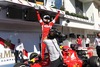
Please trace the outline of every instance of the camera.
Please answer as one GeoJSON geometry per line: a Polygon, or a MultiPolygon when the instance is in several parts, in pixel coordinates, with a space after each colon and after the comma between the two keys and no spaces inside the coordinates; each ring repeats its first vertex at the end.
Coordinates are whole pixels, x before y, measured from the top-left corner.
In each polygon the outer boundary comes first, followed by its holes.
{"type": "Polygon", "coordinates": [[[58,42],[58,43],[62,43],[66,38],[66,35],[65,35],[59,31],[55,28],[52,28],[49,33],[48,39],[49,37],[51,39],[56,38],[58,42]]]}

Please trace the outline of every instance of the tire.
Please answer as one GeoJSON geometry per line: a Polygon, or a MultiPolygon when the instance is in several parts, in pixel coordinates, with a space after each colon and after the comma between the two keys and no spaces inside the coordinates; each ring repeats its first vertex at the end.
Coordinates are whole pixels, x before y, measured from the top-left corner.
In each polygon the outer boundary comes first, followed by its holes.
{"type": "Polygon", "coordinates": [[[28,65],[21,63],[17,63],[13,66],[16,67],[30,67],[28,65]]]}
{"type": "Polygon", "coordinates": [[[91,67],[100,67],[100,58],[97,56],[93,56],[89,58],[88,62],[90,66],[91,67]]]}
{"type": "Polygon", "coordinates": [[[84,62],[82,66],[83,67],[90,67],[90,65],[86,62],[84,62]]]}

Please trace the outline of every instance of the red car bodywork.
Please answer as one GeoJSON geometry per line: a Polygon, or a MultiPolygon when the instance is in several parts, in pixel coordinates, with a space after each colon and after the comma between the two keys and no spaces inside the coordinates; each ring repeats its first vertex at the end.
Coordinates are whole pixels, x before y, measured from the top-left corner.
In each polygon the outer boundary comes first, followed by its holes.
{"type": "Polygon", "coordinates": [[[62,53],[63,53],[64,64],[68,66],[66,67],[82,67],[83,61],[80,59],[79,59],[77,54],[76,51],[73,50],[67,46],[64,46],[63,49],[62,53]]]}
{"type": "Polygon", "coordinates": [[[49,65],[49,61],[47,60],[43,61],[42,61],[38,63],[30,64],[30,67],[44,67],[49,65]]]}
{"type": "Polygon", "coordinates": [[[42,67],[40,63],[34,63],[36,64],[31,64],[30,67],[42,67]]]}

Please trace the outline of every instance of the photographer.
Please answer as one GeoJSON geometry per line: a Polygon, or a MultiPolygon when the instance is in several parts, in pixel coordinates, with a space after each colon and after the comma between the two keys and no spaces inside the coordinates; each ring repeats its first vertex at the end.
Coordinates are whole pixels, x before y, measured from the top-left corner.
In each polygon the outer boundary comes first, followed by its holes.
{"type": "Polygon", "coordinates": [[[63,65],[62,54],[57,41],[56,39],[58,35],[57,36],[57,32],[53,29],[51,29],[48,36],[44,39],[44,43],[46,44],[48,52],[49,52],[50,58],[51,64],[50,62],[50,67],[63,67],[63,65]]]}

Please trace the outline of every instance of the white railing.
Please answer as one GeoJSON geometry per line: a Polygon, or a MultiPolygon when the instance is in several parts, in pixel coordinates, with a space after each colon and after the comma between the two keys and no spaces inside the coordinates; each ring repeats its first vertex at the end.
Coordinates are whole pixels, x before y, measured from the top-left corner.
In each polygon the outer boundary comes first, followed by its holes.
{"type": "MultiPolygon", "coordinates": [[[[40,9],[41,9],[53,12],[58,12],[58,10],[59,10],[62,18],[62,16],[69,19],[70,19],[79,21],[93,24],[92,21],[91,21],[84,19],[72,16],[68,15],[65,15],[65,11],[64,11],[57,9],[45,6],[34,3],[30,2],[26,0],[0,0],[0,2],[3,1],[10,3],[10,4],[13,3],[14,4],[15,3],[17,5],[22,5],[20,6],[24,5],[23,6],[33,7],[33,9],[36,5],[40,7],[40,9]]],[[[2,3],[6,4],[4,2],[2,3]]]]}

